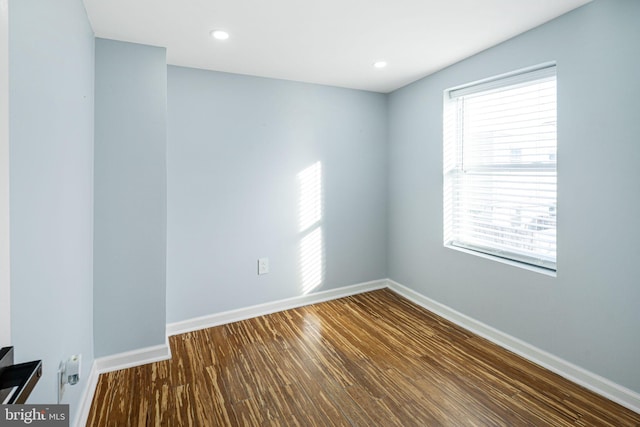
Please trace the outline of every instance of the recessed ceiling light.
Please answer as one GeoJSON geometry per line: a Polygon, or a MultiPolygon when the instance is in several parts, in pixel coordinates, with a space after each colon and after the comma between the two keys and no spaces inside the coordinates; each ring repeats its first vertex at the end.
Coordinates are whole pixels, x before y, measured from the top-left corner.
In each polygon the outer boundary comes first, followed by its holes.
{"type": "Polygon", "coordinates": [[[385,68],[387,66],[387,62],[385,61],[376,61],[373,65],[374,67],[378,69],[385,68]]]}
{"type": "Polygon", "coordinates": [[[210,32],[210,35],[217,40],[225,40],[229,38],[229,33],[223,30],[214,30],[210,32]]]}

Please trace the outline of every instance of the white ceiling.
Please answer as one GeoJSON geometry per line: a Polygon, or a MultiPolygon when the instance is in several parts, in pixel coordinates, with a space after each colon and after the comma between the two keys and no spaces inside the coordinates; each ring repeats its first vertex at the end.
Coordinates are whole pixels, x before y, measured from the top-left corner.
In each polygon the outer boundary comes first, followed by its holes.
{"type": "Polygon", "coordinates": [[[559,16],[592,0],[84,0],[88,15],[97,37],[166,47],[168,64],[236,73],[331,85],[387,93],[559,16]],[[230,33],[230,38],[223,42],[215,40],[208,35],[212,29],[224,29],[230,33]],[[389,62],[385,69],[376,69],[371,65],[380,59],[389,62]]]}

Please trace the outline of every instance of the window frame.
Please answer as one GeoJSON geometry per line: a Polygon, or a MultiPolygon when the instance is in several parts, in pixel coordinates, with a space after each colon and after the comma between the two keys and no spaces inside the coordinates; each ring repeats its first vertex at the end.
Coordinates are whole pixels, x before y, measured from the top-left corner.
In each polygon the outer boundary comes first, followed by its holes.
{"type": "MultiPolygon", "coordinates": [[[[540,180],[546,172],[548,181],[553,187],[553,201],[549,203],[549,215],[553,217],[553,251],[549,250],[550,254],[544,254],[544,250],[535,250],[538,254],[531,255],[520,253],[514,248],[510,251],[500,247],[498,243],[484,245],[459,238],[462,223],[473,220],[471,213],[461,219],[455,217],[457,205],[460,199],[457,192],[465,186],[461,182],[466,172],[463,160],[465,145],[461,116],[459,99],[472,96],[480,96],[497,91],[521,87],[527,87],[551,78],[557,84],[556,62],[548,62],[444,90],[443,121],[443,238],[445,247],[542,273],[555,276],[557,269],[557,115],[557,89],[554,95],[554,108],[555,113],[553,146],[554,154],[553,161],[543,165],[531,161],[518,164],[508,161],[505,167],[511,171],[511,176],[517,177],[516,169],[538,171],[536,180],[540,180]]],[[[491,179],[496,179],[496,167],[488,167],[487,172],[491,179]]],[[[517,185],[527,186],[522,182],[517,185]]],[[[467,148],[473,144],[469,141],[467,148]]],[[[493,196],[487,196],[490,201],[493,196]]]]}

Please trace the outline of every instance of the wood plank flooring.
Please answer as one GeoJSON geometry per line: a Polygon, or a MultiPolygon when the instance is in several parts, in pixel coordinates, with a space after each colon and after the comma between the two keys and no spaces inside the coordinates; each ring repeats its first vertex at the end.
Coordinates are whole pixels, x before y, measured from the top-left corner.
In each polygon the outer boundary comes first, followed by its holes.
{"type": "Polygon", "coordinates": [[[640,426],[640,415],[628,410],[511,353],[419,307],[388,290],[380,290],[217,327],[169,337],[173,359],[101,375],[88,421],[89,426],[584,426],[640,426]]]}

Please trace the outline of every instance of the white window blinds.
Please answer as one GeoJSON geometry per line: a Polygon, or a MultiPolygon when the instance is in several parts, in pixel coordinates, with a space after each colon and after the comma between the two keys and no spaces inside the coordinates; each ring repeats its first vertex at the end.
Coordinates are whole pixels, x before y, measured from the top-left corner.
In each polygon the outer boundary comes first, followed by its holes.
{"type": "Polygon", "coordinates": [[[553,270],[556,266],[556,85],[555,66],[547,65],[539,68],[451,90],[445,92],[444,141],[444,158],[445,244],[464,248],[553,270]]]}

